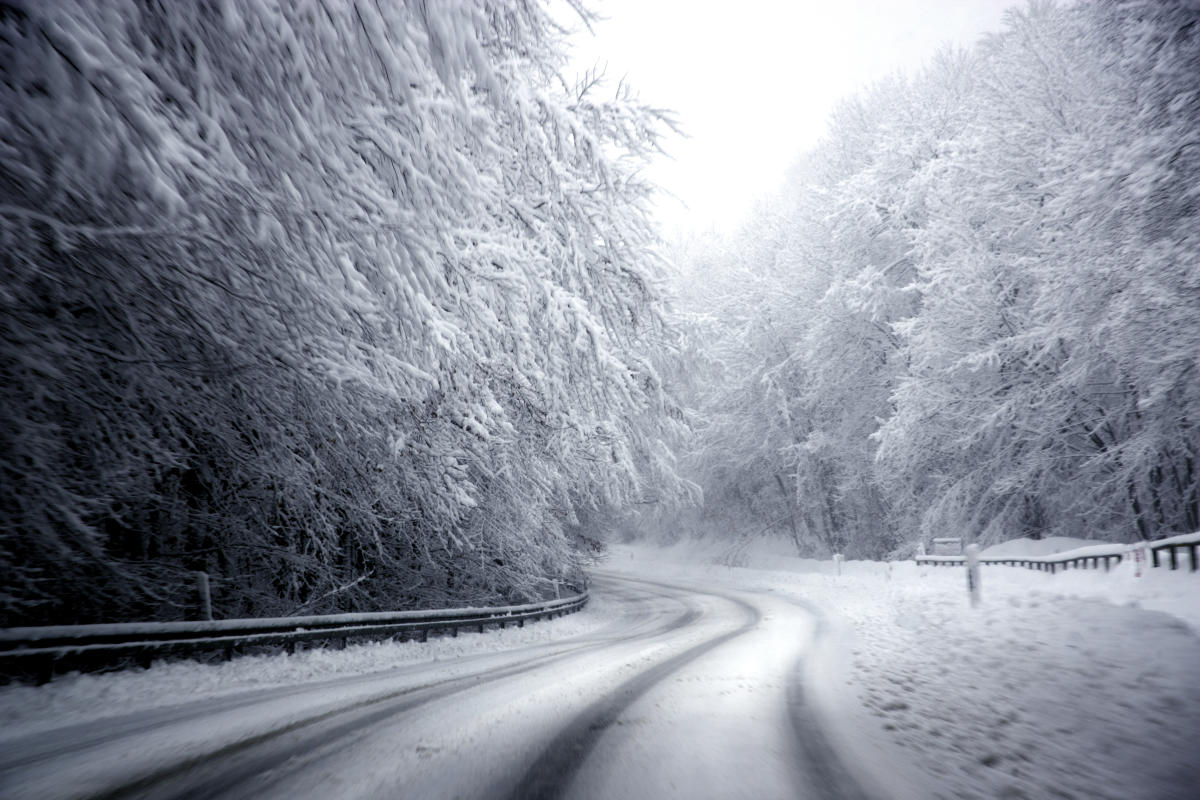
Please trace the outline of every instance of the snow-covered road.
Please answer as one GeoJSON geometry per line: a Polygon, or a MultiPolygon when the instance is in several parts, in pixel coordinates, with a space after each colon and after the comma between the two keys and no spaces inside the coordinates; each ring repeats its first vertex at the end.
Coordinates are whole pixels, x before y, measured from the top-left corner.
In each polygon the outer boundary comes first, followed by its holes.
{"type": "Polygon", "coordinates": [[[608,608],[605,623],[582,635],[319,682],[259,688],[40,729],[5,741],[0,749],[0,796],[7,798],[180,797],[645,798],[861,797],[860,789],[838,764],[806,702],[802,663],[821,627],[809,609],[783,597],[677,581],[665,582],[605,572],[595,576],[593,595],[608,608]]]}

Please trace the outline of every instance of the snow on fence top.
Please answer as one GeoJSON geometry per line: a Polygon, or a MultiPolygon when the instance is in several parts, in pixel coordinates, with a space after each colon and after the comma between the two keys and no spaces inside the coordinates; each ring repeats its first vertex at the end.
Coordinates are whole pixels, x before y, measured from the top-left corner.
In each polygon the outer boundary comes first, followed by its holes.
{"type": "Polygon", "coordinates": [[[1164,546],[1186,544],[1200,544],[1200,531],[1192,533],[1182,534],[1157,540],[1141,544],[1154,548],[1164,546]]]}
{"type": "MultiPolygon", "coordinates": [[[[1131,544],[1119,543],[1103,543],[1078,547],[1042,555],[1022,554],[1005,545],[1021,544],[1020,540],[989,548],[989,552],[980,559],[981,563],[1020,565],[1041,567],[1047,565],[1054,571],[1054,565],[1070,564],[1087,566],[1089,561],[1094,566],[1103,565],[1106,570],[1110,568],[1110,561],[1120,562],[1125,556],[1136,550],[1150,550],[1154,567],[1159,566],[1159,553],[1167,550],[1172,570],[1178,567],[1178,550],[1184,550],[1190,555],[1191,571],[1198,571],[1197,552],[1200,547],[1200,531],[1152,541],[1131,544]]],[[[964,562],[964,557],[957,555],[937,554],[918,556],[916,560],[919,564],[941,563],[950,564],[964,562]]]]}

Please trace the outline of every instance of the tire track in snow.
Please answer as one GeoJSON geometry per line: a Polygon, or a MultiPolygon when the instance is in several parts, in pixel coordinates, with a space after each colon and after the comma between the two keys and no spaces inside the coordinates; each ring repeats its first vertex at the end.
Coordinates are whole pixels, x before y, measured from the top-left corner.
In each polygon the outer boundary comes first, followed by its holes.
{"type": "Polygon", "coordinates": [[[812,688],[806,679],[807,666],[813,655],[813,649],[830,635],[830,624],[823,612],[811,603],[780,593],[775,596],[804,610],[812,616],[815,622],[810,644],[798,661],[792,667],[786,693],[789,719],[797,750],[804,761],[803,781],[816,791],[819,800],[875,800],[846,766],[842,758],[822,730],[823,724],[811,700],[812,688]]]}
{"type": "MultiPolygon", "coordinates": [[[[359,674],[338,677],[317,683],[277,686],[193,701],[180,705],[149,709],[120,717],[80,723],[38,733],[26,741],[12,740],[0,743],[0,777],[8,772],[76,753],[96,745],[104,745],[116,738],[129,737],[167,725],[177,725],[199,720],[227,711],[243,708],[249,703],[260,704],[293,696],[301,696],[316,690],[334,689],[362,682],[367,675],[359,674]]],[[[668,593],[643,591],[641,596],[629,595],[621,599],[633,605],[648,598],[679,600],[677,596],[668,593]]],[[[598,633],[592,632],[578,637],[579,643],[597,640],[598,633]]],[[[495,651],[469,656],[467,660],[478,660],[495,656],[495,651]]],[[[409,673],[423,666],[419,661],[398,669],[409,673]]],[[[558,643],[530,645],[529,649],[557,648],[558,643]]],[[[634,619],[651,616],[643,613],[630,615],[634,619]]],[[[368,677],[381,678],[377,672],[368,677]]]]}
{"type": "MultiPolygon", "coordinates": [[[[353,745],[374,727],[404,713],[467,690],[611,646],[612,644],[653,638],[687,627],[702,615],[702,610],[674,592],[649,591],[639,586],[643,596],[680,601],[684,612],[665,623],[632,637],[622,636],[597,639],[586,636],[578,646],[522,661],[500,669],[400,689],[294,721],[203,754],[170,764],[133,780],[89,796],[96,800],[119,800],[136,797],[173,798],[205,798],[217,796],[255,796],[276,769],[286,764],[290,770],[315,757],[324,757],[353,745]]],[[[196,721],[204,718],[203,712],[193,715],[196,721]]]]}
{"type": "MultiPolygon", "coordinates": [[[[553,745],[542,752],[530,765],[507,796],[508,800],[549,800],[563,796],[567,792],[576,773],[601,737],[616,722],[626,709],[656,685],[680,669],[718,647],[753,630],[763,620],[762,612],[754,606],[730,595],[712,591],[687,588],[689,594],[707,594],[733,603],[747,614],[747,619],[738,628],[700,643],[632,677],[589,706],[561,731],[553,745]]],[[[670,584],[621,576],[617,580],[653,586],[677,588],[670,584]]]]}
{"type": "Polygon", "coordinates": [[[344,749],[370,733],[371,728],[398,715],[474,687],[485,685],[539,667],[554,663],[594,648],[580,647],[572,650],[524,662],[496,671],[403,690],[317,715],[229,745],[214,752],[175,765],[94,797],[98,800],[138,797],[172,798],[253,797],[261,791],[263,778],[269,779],[275,770],[285,765],[291,770],[301,766],[307,758],[317,754],[325,755],[333,742],[333,750],[344,749]],[[299,740],[285,735],[302,734],[299,740]]]}

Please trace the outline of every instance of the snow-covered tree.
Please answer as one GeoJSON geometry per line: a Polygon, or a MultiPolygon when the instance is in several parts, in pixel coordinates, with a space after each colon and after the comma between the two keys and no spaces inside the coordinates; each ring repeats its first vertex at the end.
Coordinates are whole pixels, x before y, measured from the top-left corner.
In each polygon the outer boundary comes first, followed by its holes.
{"type": "Polygon", "coordinates": [[[10,3],[0,15],[0,331],[0,464],[5,488],[0,503],[0,613],[6,621],[179,616],[193,605],[186,572],[203,568],[214,575],[214,599],[221,614],[378,607],[533,595],[543,577],[570,571],[578,558],[571,537],[581,510],[623,506],[644,496],[653,480],[679,491],[660,446],[669,398],[653,364],[670,353],[639,164],[657,149],[665,118],[623,89],[610,94],[594,76],[565,81],[562,32],[540,2],[422,3],[145,3],[141,2],[10,3]]]}
{"type": "Polygon", "coordinates": [[[793,519],[801,546],[866,554],[894,552],[923,535],[964,534],[985,541],[1017,535],[1154,536],[1199,527],[1197,452],[1198,259],[1196,190],[1200,157],[1195,141],[1198,10],[1192,4],[1131,1],[1067,6],[1039,1],[1009,12],[1005,29],[964,53],[943,53],[913,78],[890,78],[842,104],[824,142],[798,162],[776,204],[742,233],[721,265],[721,298],[702,297],[695,307],[733,309],[723,318],[708,318],[710,344],[699,362],[720,364],[695,399],[701,419],[694,459],[707,498],[758,497],[773,474],[786,480],[793,504],[748,509],[738,532],[770,529],[776,519],[793,519]]]}
{"type": "Polygon", "coordinates": [[[1171,165],[1188,135],[1185,123],[1148,111],[1149,97],[1169,95],[1179,112],[1192,96],[1191,86],[1172,65],[1197,57],[1187,13],[1125,3],[1101,8],[1066,8],[1037,4],[1009,15],[1009,29],[984,45],[975,119],[948,162],[930,180],[936,211],[919,235],[922,307],[902,328],[911,371],[896,395],[897,412],[883,430],[886,469],[908,495],[928,532],[953,527],[985,539],[1022,534],[1145,536],[1196,528],[1196,476],[1190,471],[1195,445],[1188,374],[1195,368],[1194,333],[1200,320],[1188,298],[1197,255],[1186,201],[1155,204],[1149,225],[1144,199],[1159,182],[1196,174],[1195,164],[1171,165]],[[1169,68],[1149,66],[1163,63],[1155,36],[1172,43],[1169,68]]]}

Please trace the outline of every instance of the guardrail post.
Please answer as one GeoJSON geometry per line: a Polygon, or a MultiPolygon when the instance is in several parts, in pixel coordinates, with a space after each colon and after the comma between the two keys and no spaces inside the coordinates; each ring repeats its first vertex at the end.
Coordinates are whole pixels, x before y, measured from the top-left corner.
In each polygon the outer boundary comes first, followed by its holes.
{"type": "Polygon", "coordinates": [[[1173,570],[1177,569],[1178,565],[1177,558],[1177,549],[1174,545],[1168,548],[1169,551],[1170,567],[1173,570]]]}
{"type": "Polygon", "coordinates": [[[195,574],[200,601],[202,619],[206,621],[213,621],[209,577],[206,571],[197,571],[195,574]]]}
{"type": "Polygon", "coordinates": [[[1195,542],[1189,545],[1190,567],[1190,571],[1197,571],[1198,568],[1197,563],[1197,558],[1198,546],[1195,542]]]}
{"type": "Polygon", "coordinates": [[[1159,561],[1159,553],[1158,549],[1154,548],[1150,548],[1151,553],[1152,567],[1157,568],[1160,566],[1159,561]]]}

